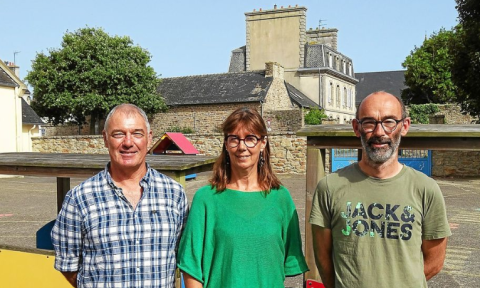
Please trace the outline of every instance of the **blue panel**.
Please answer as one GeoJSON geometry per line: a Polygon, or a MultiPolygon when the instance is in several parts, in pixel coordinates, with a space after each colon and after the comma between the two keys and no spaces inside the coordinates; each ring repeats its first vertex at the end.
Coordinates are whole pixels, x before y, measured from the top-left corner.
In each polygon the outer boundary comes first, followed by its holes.
{"type": "Polygon", "coordinates": [[[52,243],[50,234],[52,230],[56,220],[52,220],[39,229],[36,233],[36,248],[41,249],[49,250],[53,250],[54,248],[52,243]]]}
{"type": "MultiPolygon", "coordinates": [[[[422,172],[427,175],[431,177],[431,150],[399,150],[399,162],[415,169],[422,172]]],[[[331,171],[334,172],[353,163],[357,162],[357,155],[353,156],[353,152],[347,150],[357,150],[353,149],[332,149],[332,167],[331,171]]]]}

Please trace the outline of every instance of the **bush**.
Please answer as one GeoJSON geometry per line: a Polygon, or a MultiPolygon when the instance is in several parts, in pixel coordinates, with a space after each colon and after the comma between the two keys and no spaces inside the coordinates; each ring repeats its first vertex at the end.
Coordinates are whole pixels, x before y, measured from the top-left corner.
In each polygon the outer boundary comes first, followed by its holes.
{"type": "Polygon", "coordinates": [[[184,134],[192,134],[196,132],[191,128],[189,127],[183,127],[173,126],[166,129],[166,132],[180,132],[184,134]]]}
{"type": "Polygon", "coordinates": [[[322,120],[328,118],[323,109],[321,109],[321,110],[315,107],[316,108],[312,108],[305,116],[305,124],[310,125],[317,125],[322,124],[322,120]]]}
{"type": "Polygon", "coordinates": [[[412,123],[417,124],[429,124],[429,115],[433,115],[439,111],[438,105],[434,104],[413,104],[409,105],[409,113],[411,120],[412,123]]]}

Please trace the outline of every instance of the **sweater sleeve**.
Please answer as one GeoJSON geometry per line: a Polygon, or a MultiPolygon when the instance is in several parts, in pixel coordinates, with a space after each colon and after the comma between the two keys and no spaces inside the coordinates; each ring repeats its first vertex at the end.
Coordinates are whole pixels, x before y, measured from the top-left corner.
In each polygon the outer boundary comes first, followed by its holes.
{"type": "Polygon", "coordinates": [[[286,233],[285,242],[285,257],[284,270],[286,276],[291,276],[295,275],[300,274],[309,270],[305,260],[304,255],[302,249],[302,240],[300,232],[298,215],[296,210],[295,205],[287,189],[285,189],[288,195],[288,204],[287,215],[286,220],[284,224],[286,233]]]}
{"type": "Polygon", "coordinates": [[[189,214],[186,226],[181,238],[179,247],[177,265],[179,269],[188,274],[197,280],[203,283],[204,281],[204,277],[202,269],[202,261],[204,252],[204,248],[206,225],[206,204],[200,188],[195,194],[189,214]]]}

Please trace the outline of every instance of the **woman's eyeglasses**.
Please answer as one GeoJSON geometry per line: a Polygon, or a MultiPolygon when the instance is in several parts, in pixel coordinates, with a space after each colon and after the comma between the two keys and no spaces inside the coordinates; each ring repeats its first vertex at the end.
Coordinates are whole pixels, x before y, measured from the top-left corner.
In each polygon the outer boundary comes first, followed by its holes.
{"type": "Polygon", "coordinates": [[[228,136],[227,136],[225,141],[227,146],[230,148],[235,148],[239,145],[241,141],[243,141],[246,147],[251,148],[255,147],[258,144],[259,140],[263,139],[263,137],[259,138],[257,136],[253,135],[247,135],[244,139],[240,138],[236,135],[230,135],[228,136]]]}

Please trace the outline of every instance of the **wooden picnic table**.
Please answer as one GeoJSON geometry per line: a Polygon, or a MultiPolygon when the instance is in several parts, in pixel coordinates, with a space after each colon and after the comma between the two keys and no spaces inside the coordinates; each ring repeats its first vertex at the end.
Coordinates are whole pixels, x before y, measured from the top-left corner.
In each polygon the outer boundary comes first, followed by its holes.
{"type": "MultiPolygon", "coordinates": [[[[57,177],[57,209],[60,210],[64,198],[66,194],[70,189],[70,177],[83,177],[87,178],[92,176],[104,169],[109,160],[109,154],[81,154],[59,153],[45,153],[23,152],[21,153],[0,153],[0,174],[17,175],[44,176],[57,177]]],[[[146,161],[151,167],[172,178],[184,186],[185,186],[185,176],[193,173],[197,173],[205,171],[211,171],[216,158],[212,156],[188,155],[147,155],[146,161]]]]}
{"type": "MultiPolygon", "coordinates": [[[[362,149],[360,139],[356,137],[350,124],[346,125],[320,125],[305,127],[296,132],[297,136],[307,136],[307,158],[305,216],[305,255],[310,271],[304,274],[305,279],[320,279],[315,263],[313,251],[311,230],[309,220],[313,196],[316,187],[319,180],[325,176],[325,155],[326,149],[337,148],[362,149]]],[[[480,125],[415,124],[412,124],[406,136],[402,137],[400,147],[402,149],[443,150],[480,151],[480,125]]]]}

